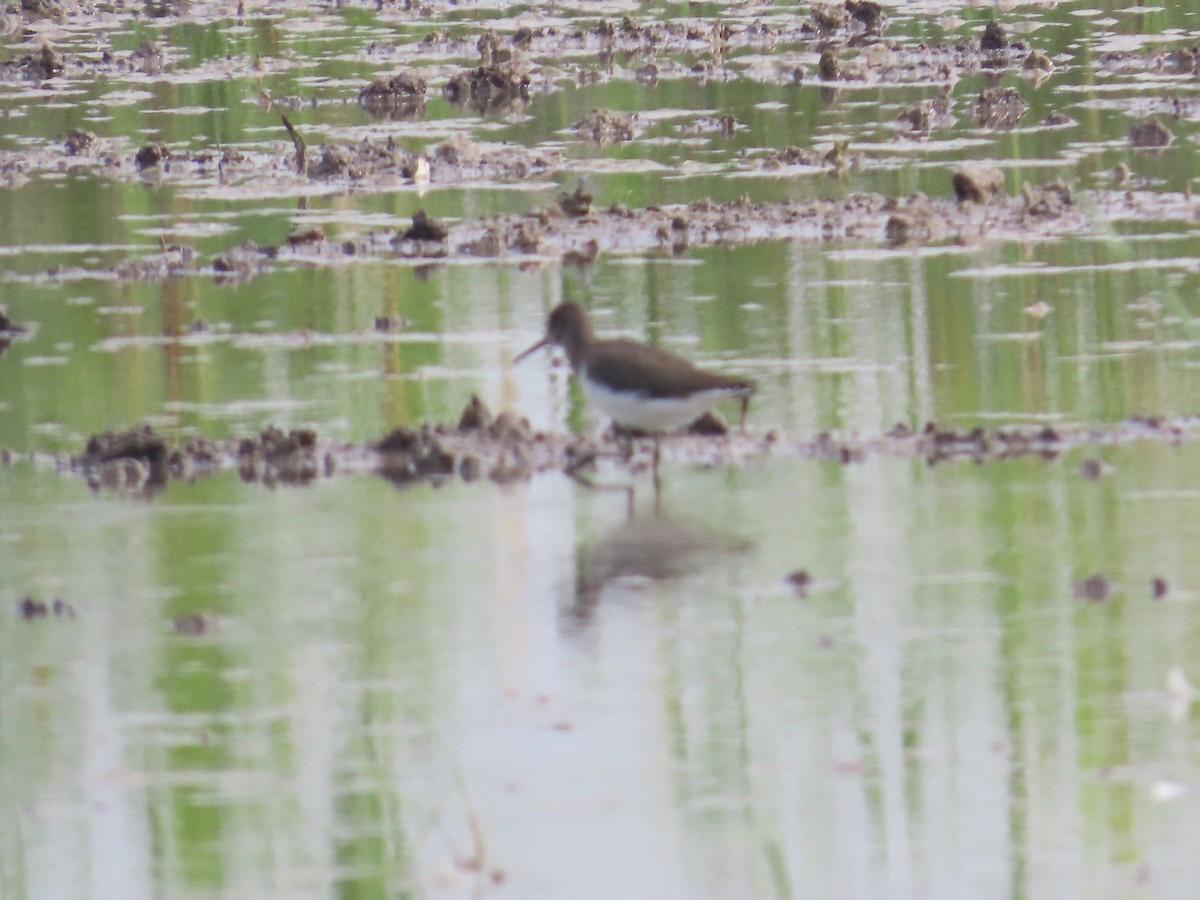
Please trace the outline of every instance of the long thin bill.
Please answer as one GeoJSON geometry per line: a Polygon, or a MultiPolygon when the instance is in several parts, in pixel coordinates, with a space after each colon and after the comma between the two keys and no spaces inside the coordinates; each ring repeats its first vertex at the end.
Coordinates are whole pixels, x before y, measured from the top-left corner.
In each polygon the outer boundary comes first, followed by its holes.
{"type": "Polygon", "coordinates": [[[544,338],[514,358],[513,363],[515,365],[536,351],[550,344],[549,338],[544,338]]]}

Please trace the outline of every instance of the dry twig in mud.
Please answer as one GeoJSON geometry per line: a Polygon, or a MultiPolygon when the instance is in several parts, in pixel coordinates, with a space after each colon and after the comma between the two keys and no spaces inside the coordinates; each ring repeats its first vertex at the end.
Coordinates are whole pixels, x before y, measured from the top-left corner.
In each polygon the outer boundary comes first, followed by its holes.
{"type": "MultiPolygon", "coordinates": [[[[307,175],[307,162],[305,141],[284,113],[280,112],[280,118],[292,141],[295,151],[295,161],[297,173],[302,176],[307,175]]],[[[260,95],[272,109],[279,110],[273,99],[266,90],[260,88],[260,95]]]]}
{"type": "Polygon", "coordinates": [[[291,137],[296,153],[296,169],[298,174],[302,176],[306,174],[307,169],[306,148],[305,142],[301,136],[285,115],[281,113],[280,116],[283,124],[291,137]]]}

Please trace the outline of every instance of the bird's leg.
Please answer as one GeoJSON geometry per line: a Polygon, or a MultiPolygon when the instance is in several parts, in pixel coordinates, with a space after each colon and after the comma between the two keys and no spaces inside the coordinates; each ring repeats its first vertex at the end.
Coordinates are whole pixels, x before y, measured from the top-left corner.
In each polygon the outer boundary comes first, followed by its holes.
{"type": "Polygon", "coordinates": [[[594,450],[589,450],[572,459],[563,469],[565,475],[584,484],[583,478],[580,474],[581,470],[596,461],[600,455],[598,451],[594,450]]]}
{"type": "Polygon", "coordinates": [[[744,436],[746,429],[746,420],[748,412],[749,401],[749,397],[742,397],[741,403],[740,429],[744,436]]]}
{"type": "Polygon", "coordinates": [[[661,513],[661,481],[659,469],[661,458],[661,438],[657,433],[654,437],[653,454],[653,462],[652,466],[655,507],[656,514],[661,513]]]}
{"type": "Polygon", "coordinates": [[[618,432],[617,439],[620,446],[620,458],[627,463],[633,458],[635,439],[631,433],[623,432],[618,432]]]}
{"type": "Polygon", "coordinates": [[[627,509],[629,518],[633,519],[634,497],[634,489],[632,485],[619,485],[599,484],[581,470],[594,462],[602,455],[599,451],[589,450],[570,462],[563,470],[564,474],[579,485],[589,490],[624,491],[627,495],[627,509]]]}
{"type": "Polygon", "coordinates": [[[578,472],[600,459],[605,458],[619,459],[626,462],[631,454],[623,448],[615,451],[602,450],[591,447],[578,451],[575,444],[567,448],[567,452],[570,458],[563,470],[565,474],[574,479],[578,472]]]}

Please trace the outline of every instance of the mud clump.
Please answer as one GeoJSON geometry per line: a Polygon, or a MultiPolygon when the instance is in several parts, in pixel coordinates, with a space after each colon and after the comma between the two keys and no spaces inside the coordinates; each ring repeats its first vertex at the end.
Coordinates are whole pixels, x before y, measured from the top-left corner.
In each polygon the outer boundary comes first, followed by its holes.
{"type": "Polygon", "coordinates": [[[1032,49],[1025,58],[1022,64],[1023,70],[1028,71],[1044,73],[1048,73],[1053,71],[1055,67],[1053,62],[1049,56],[1044,52],[1038,49],[1032,49]]]}
{"type": "Polygon", "coordinates": [[[460,132],[434,147],[430,161],[432,178],[440,183],[459,183],[474,179],[491,180],[523,181],[535,175],[557,169],[562,165],[561,153],[557,150],[542,148],[528,148],[513,144],[480,144],[460,132]]]}
{"type": "Polygon", "coordinates": [[[165,457],[166,449],[165,440],[154,432],[149,425],[140,428],[123,432],[106,432],[101,435],[93,435],[87,443],[85,460],[103,463],[122,458],[142,459],[155,464],[165,457]]]}
{"type": "Polygon", "coordinates": [[[221,447],[214,441],[203,436],[194,436],[189,438],[182,448],[171,451],[168,457],[168,466],[171,476],[192,483],[200,475],[213,474],[221,469],[225,454],[221,447]]]}
{"type": "Polygon", "coordinates": [[[990,431],[977,427],[967,432],[929,422],[917,440],[916,447],[929,466],[956,459],[970,459],[977,462],[988,460],[1018,458],[1036,455],[1049,461],[1058,457],[1066,445],[1063,435],[1049,426],[1033,429],[1015,427],[990,431]]]}
{"type": "Polygon", "coordinates": [[[398,237],[403,241],[428,242],[444,242],[449,234],[448,230],[444,223],[430,216],[422,209],[413,214],[411,226],[398,237]]]}
{"type": "Polygon", "coordinates": [[[59,53],[48,43],[42,42],[33,53],[20,59],[15,63],[6,64],[5,68],[11,68],[15,67],[21,76],[28,80],[35,81],[43,81],[62,75],[65,69],[65,61],[63,56],[59,53]]]}
{"type": "Polygon", "coordinates": [[[1157,50],[1144,54],[1127,51],[1113,51],[1100,54],[1096,61],[1098,67],[1105,72],[1144,72],[1178,74],[1192,74],[1200,70],[1200,47],[1157,50]]]}
{"type": "MultiPolygon", "coordinates": [[[[145,14],[151,18],[181,17],[187,14],[191,5],[191,0],[145,0],[144,4],[145,14]]],[[[244,2],[238,2],[239,9],[244,6],[244,2]]],[[[243,14],[239,14],[239,19],[243,18],[243,14]]]]}
{"type": "Polygon", "coordinates": [[[477,45],[480,55],[480,65],[476,68],[452,76],[443,89],[443,97],[452,104],[469,106],[481,114],[495,114],[509,112],[524,105],[529,99],[530,76],[528,70],[517,58],[515,50],[503,47],[494,32],[488,32],[481,37],[477,45]]]}
{"type": "Polygon", "coordinates": [[[881,32],[886,20],[884,9],[882,5],[872,0],[846,0],[844,7],[853,19],[863,25],[868,32],[881,32]]]}
{"type": "Polygon", "coordinates": [[[841,171],[847,167],[856,168],[861,168],[861,156],[850,153],[850,142],[846,140],[836,140],[831,148],[822,155],[821,160],[822,164],[831,168],[836,171],[841,171]]]}
{"type": "Polygon", "coordinates": [[[27,596],[17,603],[17,611],[22,619],[31,620],[50,617],[76,619],[76,611],[72,605],[58,598],[50,602],[36,600],[31,596],[27,596]]]}
{"type": "Polygon", "coordinates": [[[508,112],[529,101],[530,78],[523,68],[511,65],[503,66],[481,67],[453,76],[443,89],[443,96],[454,105],[467,105],[481,114],[496,114],[508,112]]]}
{"type": "Polygon", "coordinates": [[[288,234],[286,241],[289,246],[295,247],[299,245],[308,244],[319,242],[325,240],[325,235],[323,227],[318,224],[305,227],[297,227],[288,234]]]}
{"type": "Polygon", "coordinates": [[[964,164],[955,168],[952,175],[953,187],[957,201],[984,204],[996,197],[1003,195],[1004,183],[1004,174],[998,167],[975,164],[964,164]]]}
{"type": "Polygon", "coordinates": [[[1043,218],[1061,216],[1073,205],[1072,193],[1068,185],[1057,178],[1041,186],[1033,186],[1027,183],[1023,184],[1022,191],[1027,214],[1032,217],[1043,218]]]}
{"type": "Polygon", "coordinates": [[[48,18],[60,23],[65,17],[62,5],[54,0],[20,0],[20,10],[32,18],[48,18]]]}
{"type": "Polygon", "coordinates": [[[499,256],[505,248],[504,236],[498,228],[487,228],[478,236],[459,245],[458,250],[465,255],[483,258],[487,258],[499,256]]]}
{"type": "Polygon", "coordinates": [[[913,218],[906,215],[899,214],[890,216],[885,225],[885,238],[888,244],[894,247],[909,243],[913,238],[916,224],[913,218]]]}
{"type": "Polygon", "coordinates": [[[427,214],[424,210],[419,210],[413,215],[411,227],[393,237],[391,243],[403,256],[436,259],[446,256],[447,252],[446,243],[449,231],[445,224],[427,214]]]}
{"type": "Polygon", "coordinates": [[[1006,29],[995,21],[991,20],[986,25],[980,39],[980,48],[984,51],[1003,51],[1009,46],[1009,42],[1006,29]]]}
{"type": "Polygon", "coordinates": [[[1135,124],[1128,132],[1128,140],[1133,147],[1140,149],[1162,149],[1173,143],[1175,137],[1172,131],[1155,118],[1147,121],[1135,124]]]}
{"type": "Polygon", "coordinates": [[[244,482],[260,481],[269,487],[279,482],[290,485],[304,485],[317,478],[321,470],[316,451],[317,445],[317,435],[315,431],[307,429],[284,431],[273,426],[269,426],[261,432],[257,439],[243,439],[239,444],[236,453],[238,472],[244,482]]]}
{"type": "Polygon", "coordinates": [[[458,421],[457,429],[459,433],[467,433],[476,432],[488,429],[493,421],[493,417],[490,411],[477,395],[473,394],[458,421]]]}
{"type": "Polygon", "coordinates": [[[62,141],[65,152],[70,156],[84,155],[92,148],[96,141],[96,134],[78,129],[71,129],[62,141]]]}
{"type": "Polygon", "coordinates": [[[322,155],[315,166],[308,168],[307,173],[310,178],[319,180],[334,177],[345,176],[355,180],[360,179],[366,173],[366,168],[360,165],[356,165],[350,154],[341,148],[333,147],[322,147],[322,155]]]}
{"type": "MultiPolygon", "coordinates": [[[[848,465],[856,463],[878,454],[894,456],[923,458],[930,467],[953,461],[971,461],[977,463],[1036,456],[1048,461],[1056,459],[1069,447],[1100,439],[1116,441],[1142,439],[1131,420],[1107,434],[1084,431],[1061,431],[1049,426],[1014,426],[990,430],[979,427],[963,430],[930,422],[917,432],[901,422],[879,439],[839,439],[826,431],[796,449],[801,455],[848,465]]],[[[777,440],[767,441],[774,453],[778,451],[777,440]]]]}
{"type": "Polygon", "coordinates": [[[785,581],[799,599],[806,597],[813,582],[812,576],[807,569],[800,568],[795,570],[787,575],[785,581]]]}
{"type": "Polygon", "coordinates": [[[168,147],[160,142],[153,142],[140,148],[135,155],[134,162],[139,171],[159,166],[171,158],[171,153],[168,147]]]}
{"type": "Polygon", "coordinates": [[[268,248],[262,248],[252,242],[246,242],[214,256],[211,264],[215,281],[220,284],[231,284],[246,280],[264,270],[268,261],[274,254],[268,253],[268,248]]]}
{"type": "MultiPolygon", "coordinates": [[[[568,250],[563,255],[562,260],[564,265],[568,265],[583,270],[594,264],[599,255],[600,248],[598,240],[591,239],[579,246],[568,250]]],[[[676,242],[686,246],[686,233],[676,242]]]]}
{"type": "Polygon", "coordinates": [[[83,455],[72,460],[72,467],[81,469],[90,487],[95,491],[102,487],[114,490],[127,491],[156,488],[165,484],[168,476],[166,441],[149,426],[143,427],[122,432],[108,432],[90,437],[83,455]]]}
{"type": "Polygon", "coordinates": [[[1112,582],[1106,575],[1098,573],[1075,582],[1073,586],[1073,593],[1076,598],[1097,603],[1104,602],[1111,596],[1113,588],[1112,582]]]}
{"type": "Polygon", "coordinates": [[[113,273],[119,281],[130,281],[147,282],[160,281],[189,272],[195,255],[193,248],[183,245],[173,245],[162,248],[161,252],[144,257],[124,260],[114,266],[113,273]]]}
{"type": "Polygon", "coordinates": [[[490,423],[486,431],[489,437],[499,442],[517,445],[530,441],[534,437],[527,421],[509,411],[503,411],[490,423]]]}
{"type": "Polygon", "coordinates": [[[843,70],[835,52],[831,49],[826,49],[821,53],[818,63],[818,74],[822,81],[835,81],[840,80],[843,76],[843,70]]]}
{"type": "Polygon", "coordinates": [[[422,117],[426,111],[426,82],[411,72],[401,72],[389,78],[376,79],[358,94],[358,102],[365,111],[376,118],[386,120],[396,120],[422,117]]]}
{"type": "Polygon", "coordinates": [[[318,438],[316,432],[304,429],[284,431],[270,425],[255,438],[235,439],[219,442],[203,436],[192,436],[181,446],[169,450],[166,440],[148,427],[117,433],[109,432],[89,438],[85,454],[72,459],[70,470],[82,473],[93,489],[105,488],[116,491],[141,490],[148,493],[164,484],[170,478],[188,482],[235,467],[244,481],[273,486],[277,484],[305,485],[323,471],[332,472],[337,464],[327,451],[326,459],[318,460],[318,438]]]}
{"type": "Polygon", "coordinates": [[[949,96],[944,95],[935,99],[919,103],[902,112],[897,118],[902,127],[909,131],[923,135],[927,135],[936,127],[941,127],[953,124],[954,119],[950,112],[951,104],[949,96]]]}
{"type": "Polygon", "coordinates": [[[615,112],[609,110],[593,109],[571,127],[581,139],[597,144],[616,143],[628,141],[634,139],[637,116],[633,114],[615,112]]]}
{"type": "Polygon", "coordinates": [[[389,138],[383,142],[364,139],[356,144],[335,146],[321,146],[321,158],[307,170],[309,177],[316,180],[344,177],[356,181],[368,178],[397,174],[411,181],[427,180],[429,176],[428,161],[419,153],[407,154],[399,152],[393,140],[389,138]]]}
{"type": "Polygon", "coordinates": [[[196,637],[211,635],[220,629],[220,619],[210,611],[205,610],[185,614],[175,618],[172,623],[173,629],[178,633],[185,636],[196,637]]]}
{"type": "Polygon", "coordinates": [[[851,16],[848,8],[831,5],[813,4],[807,24],[807,30],[820,34],[827,34],[841,30],[848,26],[851,16]]]}
{"type": "MultiPolygon", "coordinates": [[[[568,43],[579,42],[591,47],[592,39],[599,39],[602,49],[601,60],[610,58],[613,51],[621,51],[639,55],[654,54],[660,60],[669,48],[673,51],[709,52],[715,49],[722,50],[739,33],[727,22],[708,23],[687,19],[663,22],[653,21],[636,21],[632,16],[625,16],[618,24],[604,19],[588,32],[578,32],[568,36],[568,43]]],[[[775,33],[771,27],[762,23],[753,23],[742,34],[759,38],[775,33]]]]}
{"type": "Polygon", "coordinates": [[[400,316],[386,315],[383,315],[374,317],[372,326],[377,332],[386,333],[392,333],[402,331],[408,324],[408,320],[400,316]]]}
{"type": "Polygon", "coordinates": [[[435,161],[443,162],[452,166],[460,166],[473,167],[479,164],[484,154],[482,146],[463,133],[456,133],[445,141],[434,148],[433,155],[435,161]]]}
{"type": "Polygon", "coordinates": [[[438,433],[427,427],[419,430],[407,425],[401,425],[384,437],[375,447],[380,455],[378,471],[384,477],[397,484],[405,484],[422,480],[435,480],[447,478],[455,472],[455,458],[443,444],[438,433]]]}
{"type": "Polygon", "coordinates": [[[981,127],[1003,130],[1015,127],[1029,108],[1015,88],[985,88],[968,108],[969,113],[973,116],[981,127]]]}
{"type": "Polygon", "coordinates": [[[1200,47],[1195,46],[1188,48],[1178,48],[1162,51],[1158,57],[1159,64],[1164,71],[1175,74],[1188,74],[1200,71],[1200,47]]]}
{"type": "Polygon", "coordinates": [[[396,484],[403,486],[424,481],[438,485],[458,473],[464,480],[472,481],[484,476],[498,485],[527,480],[536,472],[563,467],[566,454],[566,442],[544,434],[532,432],[527,421],[506,410],[493,418],[478,397],[472,397],[460,417],[457,427],[426,424],[419,428],[408,425],[398,426],[373,447],[378,455],[377,473],[396,484]]]}
{"type": "Polygon", "coordinates": [[[586,217],[590,211],[593,199],[593,195],[584,188],[581,182],[572,194],[560,197],[559,206],[566,215],[572,217],[586,217]]]}
{"type": "Polygon", "coordinates": [[[422,187],[433,181],[442,184],[461,184],[466,182],[523,181],[533,176],[559,168],[562,161],[561,153],[552,149],[532,149],[513,144],[480,144],[460,133],[433,148],[432,153],[401,151],[392,137],[383,140],[366,138],[352,145],[322,146],[320,159],[308,167],[308,176],[316,181],[342,177],[357,181],[399,176],[422,187]]]}
{"type": "Polygon", "coordinates": [[[146,75],[159,75],[167,69],[167,58],[161,48],[152,41],[146,41],[130,54],[130,62],[137,70],[146,75]]]}
{"type": "Polygon", "coordinates": [[[789,145],[780,149],[770,151],[763,157],[761,165],[764,170],[771,171],[790,166],[804,166],[819,167],[822,163],[822,155],[816,151],[789,145]]]}

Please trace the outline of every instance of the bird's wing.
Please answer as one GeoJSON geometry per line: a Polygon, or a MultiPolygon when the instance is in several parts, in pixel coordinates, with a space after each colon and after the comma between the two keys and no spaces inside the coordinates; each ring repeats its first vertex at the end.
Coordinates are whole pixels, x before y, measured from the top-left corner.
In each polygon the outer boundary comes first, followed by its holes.
{"type": "Polygon", "coordinates": [[[624,339],[616,339],[605,343],[624,352],[600,354],[599,358],[591,361],[588,367],[590,376],[616,390],[664,398],[679,397],[698,390],[712,390],[721,389],[748,394],[753,392],[755,386],[750,382],[701,369],[681,357],[655,347],[624,339]]]}

